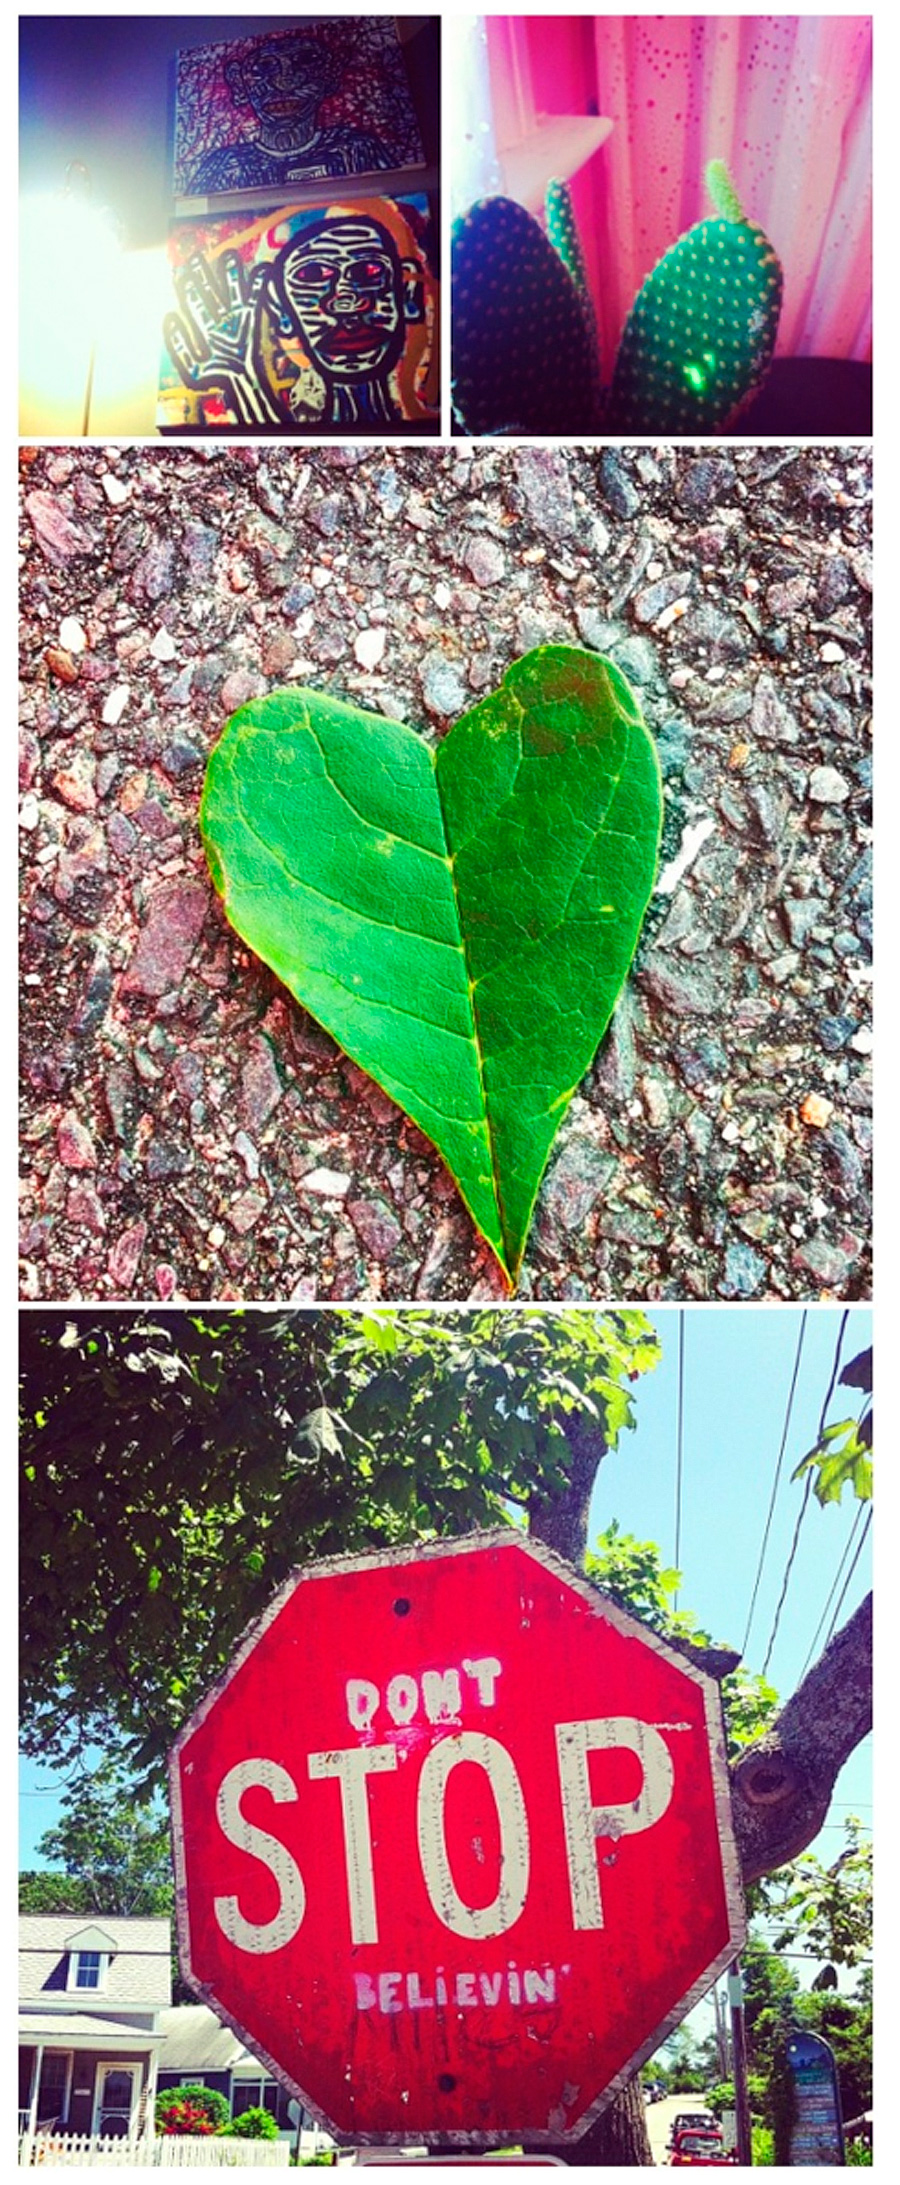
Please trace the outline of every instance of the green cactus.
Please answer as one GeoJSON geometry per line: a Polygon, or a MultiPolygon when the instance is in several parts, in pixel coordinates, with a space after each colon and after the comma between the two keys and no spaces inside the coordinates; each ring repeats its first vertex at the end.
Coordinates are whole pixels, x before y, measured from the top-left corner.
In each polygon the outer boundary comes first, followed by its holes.
{"type": "Polygon", "coordinates": [[[773,353],[781,305],[782,275],[778,258],[762,230],[746,221],[723,163],[711,162],[706,181],[720,216],[696,224],[665,254],[644,283],[629,316],[618,353],[606,421],[611,432],[700,433],[723,426],[761,382],[773,353]]]}
{"type": "Polygon", "coordinates": [[[602,364],[595,314],[569,184],[554,178],[548,183],[545,198],[545,219],[548,238],[569,275],[581,303],[585,323],[593,341],[598,370],[602,364]]]}
{"type": "Polygon", "coordinates": [[[453,398],[457,415],[467,432],[527,431],[539,433],[706,433],[730,422],[763,379],[773,352],[781,304],[782,274],[778,259],[763,231],[746,220],[724,163],[712,161],[705,176],[717,216],[695,225],[671,247],[644,283],[626,323],[608,399],[600,395],[596,331],[569,189],[562,183],[548,185],[545,235],[525,209],[501,197],[481,202],[453,230],[453,398]]]}
{"type": "Polygon", "coordinates": [[[477,202],[454,228],[452,243],[453,358],[452,397],[455,410],[467,432],[477,435],[512,430],[543,435],[597,432],[600,419],[600,388],[596,346],[578,292],[559,255],[532,215],[514,201],[499,197],[477,202]]]}

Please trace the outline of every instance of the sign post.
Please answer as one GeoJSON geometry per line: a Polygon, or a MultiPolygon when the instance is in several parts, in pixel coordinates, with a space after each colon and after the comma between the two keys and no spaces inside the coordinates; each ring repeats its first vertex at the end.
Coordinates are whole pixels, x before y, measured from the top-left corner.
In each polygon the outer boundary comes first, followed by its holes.
{"type": "Polygon", "coordinates": [[[744,1929],[716,1683],[547,1551],[511,1528],[384,1554],[337,1559],[295,1571],[180,1734],[170,1761],[180,1949],[185,1978],[297,2097],[339,2136],[361,2143],[499,2145],[524,2136],[534,2147],[579,2136],[740,1950],[744,1929]]]}
{"type": "Polygon", "coordinates": [[[787,2060],[794,2088],[794,2115],[791,2127],[789,2161],[791,2166],[839,2166],[846,2163],[839,2085],[834,2054],[830,2046],[820,2035],[798,2030],[787,2042],[787,2060]]]}

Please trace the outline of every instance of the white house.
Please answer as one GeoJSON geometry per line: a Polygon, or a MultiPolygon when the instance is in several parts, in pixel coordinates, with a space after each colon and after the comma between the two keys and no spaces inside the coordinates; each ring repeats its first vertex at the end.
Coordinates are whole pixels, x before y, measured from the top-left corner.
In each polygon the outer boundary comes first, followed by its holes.
{"type": "Polygon", "coordinates": [[[171,2001],[169,1921],[164,1918],[100,1917],[65,1914],[33,1914],[20,1917],[19,2110],[21,2130],[53,2129],[118,2136],[141,2129],[152,2116],[162,2032],[161,2014],[171,2001]]]}

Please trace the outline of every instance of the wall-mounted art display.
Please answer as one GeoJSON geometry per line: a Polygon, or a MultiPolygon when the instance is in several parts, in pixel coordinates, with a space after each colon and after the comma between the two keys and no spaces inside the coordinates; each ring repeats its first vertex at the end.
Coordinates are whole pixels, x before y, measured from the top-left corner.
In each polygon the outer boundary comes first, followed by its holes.
{"type": "Polygon", "coordinates": [[[238,215],[174,223],[169,244],[175,302],[165,319],[157,422],[162,430],[315,431],[439,426],[438,283],[425,196],[293,206],[249,220],[238,215]]]}
{"type": "Polygon", "coordinates": [[[374,174],[423,165],[424,155],[395,21],[390,17],[349,17],[303,22],[286,30],[181,50],[176,57],[174,188],[176,198],[213,196],[245,189],[282,189],[323,179],[374,174]]]}

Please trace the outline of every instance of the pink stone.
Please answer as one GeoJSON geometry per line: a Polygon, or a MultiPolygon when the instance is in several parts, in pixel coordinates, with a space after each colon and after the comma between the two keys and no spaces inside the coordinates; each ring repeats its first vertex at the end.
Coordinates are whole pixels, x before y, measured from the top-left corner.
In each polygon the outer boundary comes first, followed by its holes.
{"type": "Polygon", "coordinates": [[[151,898],[147,921],[140,934],[135,952],[122,983],[123,991],[158,997],[180,986],[202,929],[209,901],[207,889],[198,881],[184,880],[158,887],[151,898]]]}
{"type": "Polygon", "coordinates": [[[122,1233],[111,1250],[107,1262],[107,1271],[117,1290],[126,1291],[130,1290],[134,1282],[147,1234],[147,1224],[139,1220],[122,1233]]]}
{"type": "Polygon", "coordinates": [[[86,1180],[81,1180],[70,1187],[66,1204],[66,1219],[74,1226],[84,1227],[96,1234],[102,1233],[106,1226],[106,1214],[103,1206],[92,1183],[86,1180]]]}
{"type": "Polygon", "coordinates": [[[96,1169],[97,1162],[96,1153],[91,1135],[73,1111],[68,1111],[61,1120],[57,1132],[57,1145],[60,1159],[66,1168],[77,1170],[96,1169]]]}

